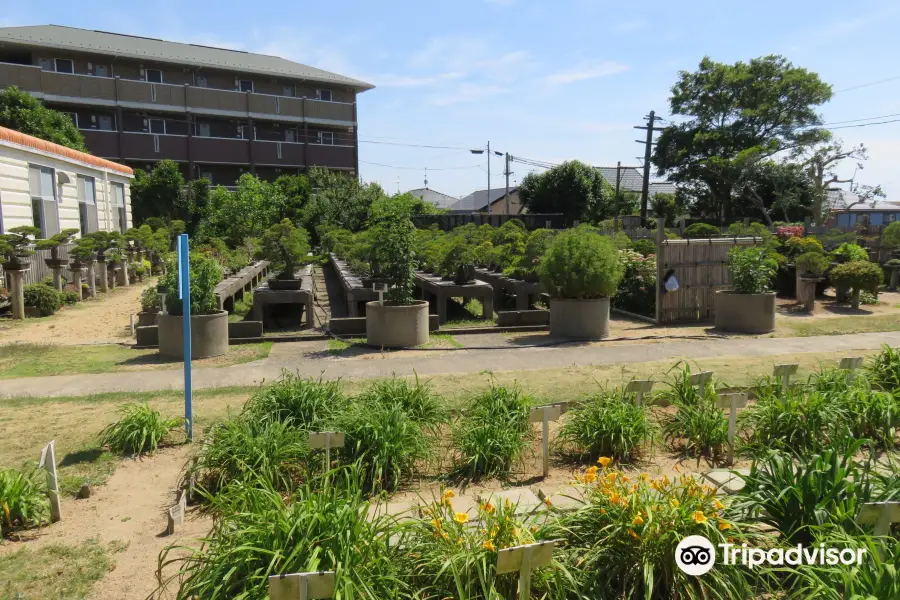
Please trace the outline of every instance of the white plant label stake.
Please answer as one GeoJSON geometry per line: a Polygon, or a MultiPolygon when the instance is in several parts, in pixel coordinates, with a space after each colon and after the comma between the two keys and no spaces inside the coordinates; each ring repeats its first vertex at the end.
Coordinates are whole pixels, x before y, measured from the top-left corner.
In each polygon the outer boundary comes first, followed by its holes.
{"type": "Polygon", "coordinates": [[[690,380],[690,384],[693,386],[697,386],[701,397],[705,399],[707,391],[707,385],[712,376],[712,371],[702,371],[691,375],[690,380]]]}
{"type": "Polygon", "coordinates": [[[790,378],[798,372],[799,364],[783,364],[779,365],[774,365],[773,376],[781,380],[782,389],[786,391],[788,389],[790,382],[790,378]]]}
{"type": "Polygon", "coordinates": [[[309,444],[311,448],[325,448],[325,471],[327,472],[330,468],[331,463],[330,458],[330,452],[332,447],[343,447],[345,443],[345,434],[342,432],[311,432],[309,435],[309,444]]]}
{"type": "Polygon", "coordinates": [[[179,499],[177,503],[168,509],[167,534],[172,536],[176,530],[176,525],[182,525],[184,522],[184,518],[186,511],[187,492],[182,488],[179,492],[179,499]]]}
{"type": "Polygon", "coordinates": [[[629,394],[633,393],[636,394],[636,406],[640,407],[643,403],[643,396],[651,392],[654,384],[653,380],[633,380],[628,383],[625,389],[625,393],[629,394]]]}
{"type": "Polygon", "coordinates": [[[51,521],[56,522],[61,520],[61,512],[59,495],[58,480],[55,457],[55,440],[51,440],[41,451],[38,462],[38,468],[44,468],[47,472],[47,485],[51,516],[51,521]]]}
{"type": "Polygon", "coordinates": [[[530,422],[542,422],[543,478],[549,476],[549,422],[558,420],[563,411],[560,405],[549,405],[547,406],[534,407],[530,411],[529,418],[530,422]]]}
{"type": "Polygon", "coordinates": [[[498,553],[496,575],[519,572],[518,599],[531,599],[531,573],[533,569],[549,565],[552,559],[552,554],[558,541],[554,540],[519,546],[500,550],[498,553]]]}
{"type": "Polygon", "coordinates": [[[383,305],[384,301],[383,300],[383,295],[387,292],[389,288],[388,284],[384,283],[379,283],[375,282],[373,285],[373,290],[377,292],[379,297],[379,304],[383,305]]]}
{"type": "Polygon", "coordinates": [[[275,575],[269,577],[269,600],[309,600],[327,598],[333,598],[335,586],[335,571],[322,571],[322,572],[275,575]]]}
{"type": "Polygon", "coordinates": [[[889,536],[891,525],[900,521],[900,502],[876,502],[874,503],[867,503],[863,505],[857,518],[858,523],[864,525],[874,524],[873,532],[877,536],[889,536]]]}
{"type": "Polygon", "coordinates": [[[850,371],[847,378],[852,381],[855,377],[854,371],[862,365],[864,360],[863,357],[845,357],[840,360],[839,369],[850,371]]]}
{"type": "Polygon", "coordinates": [[[718,407],[729,410],[728,435],[728,464],[733,466],[734,460],[734,444],[736,433],[736,424],[737,410],[746,406],[748,399],[747,393],[728,393],[719,395],[718,407]]]}

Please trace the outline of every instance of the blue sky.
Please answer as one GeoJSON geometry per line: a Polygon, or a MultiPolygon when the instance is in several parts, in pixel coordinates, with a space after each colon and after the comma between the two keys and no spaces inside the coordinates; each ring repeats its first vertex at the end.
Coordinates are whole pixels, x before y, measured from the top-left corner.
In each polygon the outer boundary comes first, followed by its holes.
{"type": "MultiPolygon", "coordinates": [[[[551,162],[575,158],[597,165],[635,164],[643,149],[633,141],[642,133],[632,129],[651,108],[667,117],[669,90],[679,70],[692,70],[705,54],[725,63],[777,52],[818,73],[838,90],[900,76],[900,4],[895,0],[834,1],[830,0],[757,0],[749,2],[699,0],[614,2],[581,0],[459,0],[452,2],[363,1],[315,2],[156,1],[149,4],[83,0],[75,12],[70,2],[15,3],[4,0],[0,26],[54,23],[274,54],[369,81],[378,87],[359,96],[362,176],[393,191],[422,186],[426,166],[430,188],[459,197],[487,185],[486,158],[464,150],[491,142],[492,148],[519,156],[551,162]],[[445,146],[449,148],[410,147],[383,143],[445,146]]],[[[890,199],[900,200],[900,123],[835,131],[848,144],[867,143],[871,157],[857,177],[861,183],[884,185],[890,199]]],[[[840,92],[822,111],[827,123],[900,113],[900,78],[890,82],[840,92]]],[[[493,187],[502,187],[502,158],[492,161],[493,187]]],[[[520,180],[531,168],[514,164],[512,180],[520,180]]],[[[846,164],[845,173],[852,174],[855,164],[846,164]]]]}

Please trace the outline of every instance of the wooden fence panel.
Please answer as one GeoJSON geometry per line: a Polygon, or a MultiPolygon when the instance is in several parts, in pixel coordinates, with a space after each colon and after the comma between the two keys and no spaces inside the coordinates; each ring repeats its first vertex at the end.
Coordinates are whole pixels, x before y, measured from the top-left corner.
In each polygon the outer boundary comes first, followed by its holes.
{"type": "Polygon", "coordinates": [[[748,246],[760,243],[761,238],[720,238],[697,240],[663,240],[657,242],[657,282],[656,319],[658,324],[711,320],[714,315],[715,292],[726,289],[732,284],[727,266],[729,251],[735,246],[748,246]],[[672,270],[680,288],[674,292],[666,292],[663,284],[664,276],[672,270]]]}
{"type": "MultiPolygon", "coordinates": [[[[52,276],[53,272],[46,264],[44,259],[49,259],[51,256],[51,249],[35,250],[35,254],[29,257],[30,263],[30,267],[25,273],[24,284],[37,283],[48,277],[52,276]]],[[[67,244],[59,247],[59,258],[68,259],[68,252],[75,244],[67,244]]],[[[8,278],[0,265],[0,286],[9,289],[10,283],[8,278]]],[[[62,276],[68,280],[69,274],[65,271],[62,276]]]]}

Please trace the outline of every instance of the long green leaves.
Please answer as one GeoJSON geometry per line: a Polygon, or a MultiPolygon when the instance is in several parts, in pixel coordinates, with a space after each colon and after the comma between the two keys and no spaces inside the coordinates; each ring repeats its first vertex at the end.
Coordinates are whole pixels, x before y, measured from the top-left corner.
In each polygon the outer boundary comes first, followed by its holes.
{"type": "Polygon", "coordinates": [[[347,402],[341,390],[339,381],[326,382],[301,377],[284,370],[279,379],[267,386],[263,387],[252,396],[245,406],[244,412],[250,419],[257,420],[270,419],[280,421],[291,419],[294,426],[313,431],[319,431],[347,406],[347,402]]]}
{"type": "Polygon", "coordinates": [[[119,411],[122,416],[120,420],[106,427],[100,434],[100,444],[108,446],[112,452],[120,454],[134,454],[138,455],[155,452],[161,441],[169,434],[170,430],[182,424],[184,419],[176,418],[165,418],[148,404],[127,404],[122,406],[119,411]]]}
{"type": "Polygon", "coordinates": [[[653,429],[645,409],[635,405],[633,398],[614,392],[607,391],[590,397],[581,401],[568,413],[557,439],[561,447],[580,454],[594,457],[607,456],[622,460],[632,459],[646,441],[652,437],[653,429]]]}
{"type": "Polygon", "coordinates": [[[49,506],[45,486],[42,482],[41,474],[33,468],[27,468],[23,470],[7,469],[0,471],[0,530],[4,536],[13,531],[36,526],[46,521],[49,515],[49,506]]]}

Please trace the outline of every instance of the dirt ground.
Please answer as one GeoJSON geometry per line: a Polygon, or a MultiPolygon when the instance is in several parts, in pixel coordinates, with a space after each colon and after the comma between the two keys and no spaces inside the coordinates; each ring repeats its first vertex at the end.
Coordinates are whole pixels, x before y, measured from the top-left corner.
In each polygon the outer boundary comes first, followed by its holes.
{"type": "Polygon", "coordinates": [[[112,290],[106,294],[100,294],[98,299],[88,300],[72,306],[66,306],[52,316],[16,322],[11,319],[0,319],[0,343],[23,342],[68,345],[100,343],[120,343],[133,341],[129,325],[129,316],[140,311],[140,295],[147,286],[155,285],[155,278],[129,286],[112,290]]]}

